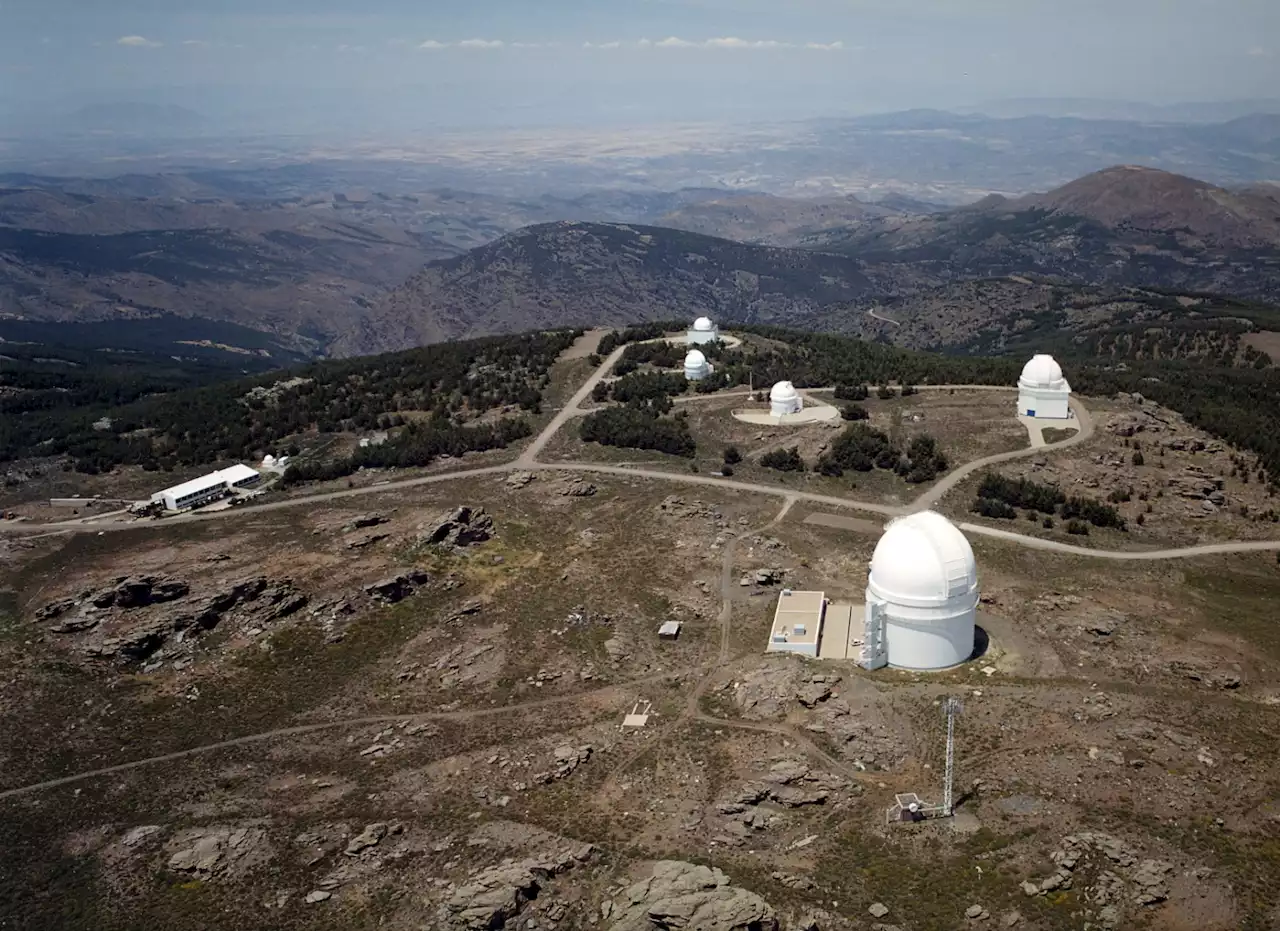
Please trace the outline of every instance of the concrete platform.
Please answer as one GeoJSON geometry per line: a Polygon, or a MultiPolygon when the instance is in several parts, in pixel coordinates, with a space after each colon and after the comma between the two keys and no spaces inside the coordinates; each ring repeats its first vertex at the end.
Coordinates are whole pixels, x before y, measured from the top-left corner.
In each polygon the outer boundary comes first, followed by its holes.
{"type": "Polygon", "coordinates": [[[737,409],[732,412],[733,417],[742,422],[763,426],[797,426],[836,421],[840,419],[840,411],[833,406],[820,404],[802,408],[798,413],[776,416],[763,409],[737,409]]]}
{"type": "MultiPolygon", "coordinates": [[[[818,659],[848,659],[849,647],[849,635],[854,616],[854,606],[846,603],[830,603],[827,608],[826,615],[819,644],[818,659]]],[[[858,622],[861,623],[861,613],[858,613],[858,622]]]]}
{"type": "Polygon", "coordinates": [[[1042,448],[1047,445],[1042,434],[1043,428],[1073,429],[1078,432],[1081,428],[1072,411],[1072,416],[1067,419],[1031,417],[1024,415],[1018,415],[1018,419],[1028,430],[1030,444],[1032,448],[1042,448]]]}

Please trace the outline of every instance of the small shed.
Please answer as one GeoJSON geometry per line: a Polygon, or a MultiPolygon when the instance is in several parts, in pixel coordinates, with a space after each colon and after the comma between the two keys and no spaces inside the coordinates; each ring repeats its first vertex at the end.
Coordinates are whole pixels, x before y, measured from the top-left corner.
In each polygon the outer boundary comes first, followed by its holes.
{"type": "Polygon", "coordinates": [[[658,632],[661,639],[673,640],[678,638],[681,628],[681,622],[675,621],[667,621],[661,625],[658,632]]]}

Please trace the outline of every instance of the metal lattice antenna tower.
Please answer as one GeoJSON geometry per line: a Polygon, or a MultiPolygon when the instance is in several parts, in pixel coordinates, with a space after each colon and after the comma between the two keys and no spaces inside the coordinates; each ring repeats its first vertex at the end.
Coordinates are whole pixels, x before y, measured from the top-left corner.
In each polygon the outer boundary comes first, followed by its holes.
{"type": "Polygon", "coordinates": [[[963,709],[962,701],[955,698],[946,698],[943,703],[943,708],[947,721],[946,755],[945,762],[943,811],[944,816],[951,816],[953,812],[954,741],[954,732],[955,718],[963,709]]]}

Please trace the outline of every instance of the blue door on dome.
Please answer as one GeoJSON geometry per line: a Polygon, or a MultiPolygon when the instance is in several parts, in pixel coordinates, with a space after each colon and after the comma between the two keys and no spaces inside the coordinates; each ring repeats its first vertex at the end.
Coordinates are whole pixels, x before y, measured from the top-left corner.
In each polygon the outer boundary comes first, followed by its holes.
{"type": "Polygon", "coordinates": [[[1028,410],[1026,416],[1033,417],[1037,416],[1035,410],[1029,409],[1028,410]]]}

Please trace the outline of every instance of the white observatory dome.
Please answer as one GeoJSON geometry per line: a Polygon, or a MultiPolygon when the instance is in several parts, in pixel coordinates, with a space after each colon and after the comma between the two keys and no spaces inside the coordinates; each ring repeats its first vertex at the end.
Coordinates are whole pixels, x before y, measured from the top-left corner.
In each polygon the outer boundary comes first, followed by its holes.
{"type": "Polygon", "coordinates": [[[276,460],[274,456],[269,454],[264,457],[262,464],[265,468],[271,468],[276,464],[276,460]]]}
{"type": "Polygon", "coordinates": [[[1019,389],[1018,410],[1019,415],[1046,419],[1066,419],[1070,417],[1070,387],[1058,363],[1049,354],[1037,354],[1024,366],[1018,384],[1019,389]]]}
{"type": "Polygon", "coordinates": [[[711,319],[704,316],[696,319],[693,325],[693,330],[700,332],[711,332],[715,328],[711,319]]]}
{"type": "Polygon", "coordinates": [[[699,380],[707,377],[711,373],[712,368],[701,351],[693,348],[686,356],[684,363],[685,378],[692,380],[699,380]]]}
{"type": "Polygon", "coordinates": [[[789,381],[779,381],[772,388],[770,392],[771,414],[779,417],[799,412],[802,408],[802,401],[793,384],[789,381]]]}
{"type": "Polygon", "coordinates": [[[789,381],[780,381],[773,386],[770,393],[770,401],[786,401],[794,399],[798,396],[797,392],[793,384],[789,381]]]}
{"type": "Polygon", "coordinates": [[[1018,383],[1022,386],[1046,389],[1062,389],[1065,385],[1065,381],[1061,367],[1051,355],[1045,354],[1036,354],[1024,367],[1018,383]]]}
{"type": "Polygon", "coordinates": [[[912,669],[943,669],[965,662],[974,649],[975,614],[979,596],[976,564],[970,543],[955,525],[936,512],[924,511],[890,522],[873,553],[867,589],[868,625],[874,620],[883,620],[883,644],[890,666],[912,669]]]}

